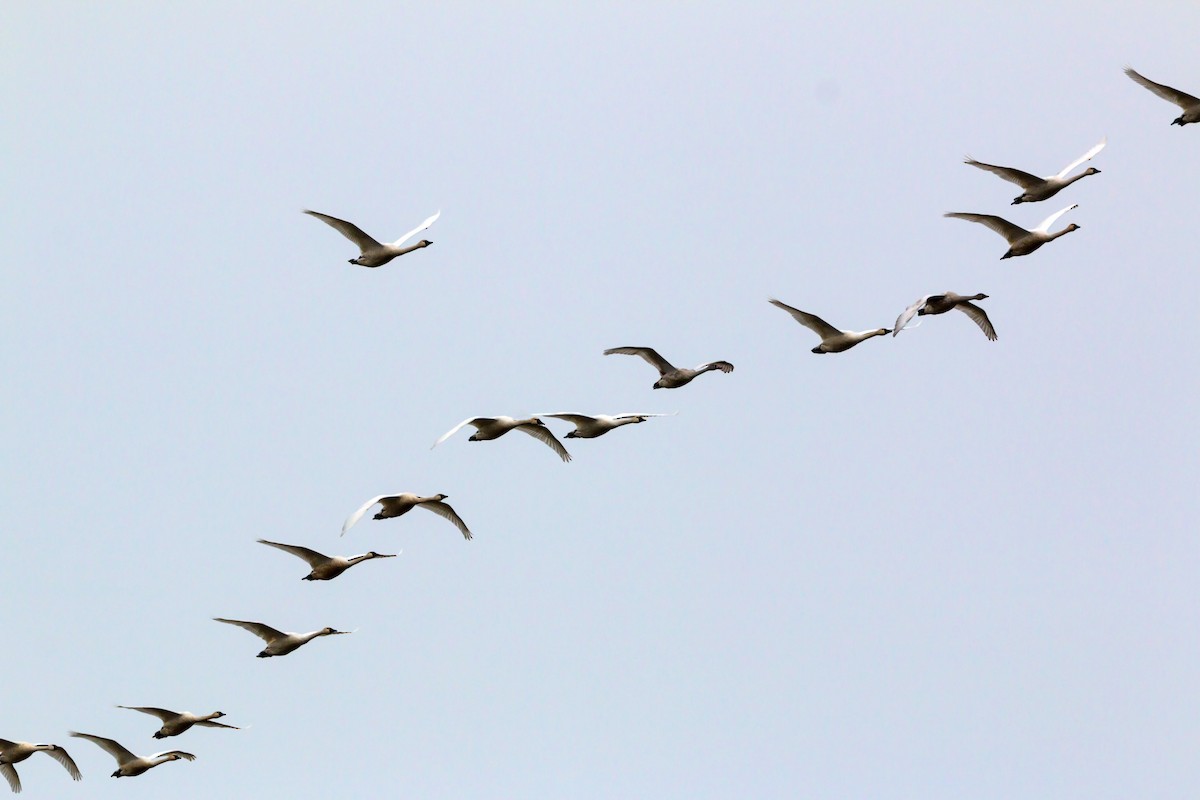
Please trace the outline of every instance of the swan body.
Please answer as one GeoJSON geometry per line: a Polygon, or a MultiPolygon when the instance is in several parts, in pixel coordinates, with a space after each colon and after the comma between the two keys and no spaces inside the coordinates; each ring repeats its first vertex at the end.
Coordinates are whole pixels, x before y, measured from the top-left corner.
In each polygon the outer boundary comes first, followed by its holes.
{"type": "Polygon", "coordinates": [[[480,441],[496,439],[514,429],[519,430],[541,441],[555,451],[564,462],[569,462],[572,458],[565,448],[545,425],[543,421],[534,416],[522,420],[506,416],[489,417],[479,416],[464,420],[436,440],[431,449],[447,440],[465,426],[470,425],[476,428],[476,432],[469,437],[469,441],[480,441]]]}
{"type": "Polygon", "coordinates": [[[443,493],[426,498],[409,492],[390,495],[382,495],[371,498],[346,519],[342,529],[342,535],[357,523],[370,508],[377,504],[381,506],[380,511],[372,518],[378,520],[402,516],[415,507],[421,507],[447,519],[455,525],[467,540],[471,539],[472,535],[466,524],[449,505],[443,502],[448,496],[443,493]]]}
{"type": "Polygon", "coordinates": [[[795,320],[821,337],[821,343],[810,351],[816,354],[843,352],[868,339],[890,333],[889,329],[873,329],[859,332],[837,329],[818,317],[786,304],[776,299],[769,299],[771,304],[789,313],[795,320]]]}
{"type": "Polygon", "coordinates": [[[994,329],[985,311],[972,302],[987,299],[988,295],[980,293],[970,296],[964,296],[948,291],[942,294],[922,297],[911,305],[898,317],[893,330],[893,338],[901,331],[914,316],[935,315],[946,313],[955,309],[963,312],[977,324],[989,340],[995,341],[997,337],[994,329]]]}
{"type": "Polygon", "coordinates": [[[653,385],[654,389],[666,388],[670,389],[682,387],[700,375],[709,371],[718,370],[727,374],[734,370],[734,365],[727,361],[718,361],[702,364],[693,369],[675,367],[652,348],[627,346],[607,349],[603,351],[603,355],[622,354],[639,356],[658,370],[660,377],[653,385]]]}
{"type": "Polygon", "coordinates": [[[1182,126],[1191,123],[1200,123],[1200,98],[1185,93],[1168,86],[1154,82],[1142,76],[1130,67],[1125,67],[1124,73],[1137,83],[1160,97],[1179,106],[1183,113],[1170,124],[1182,126]]]}
{"type": "Polygon", "coordinates": [[[140,775],[154,767],[166,762],[184,759],[192,762],[197,757],[192,754],[177,750],[158,753],[144,757],[138,757],[112,739],[71,731],[70,736],[87,739],[95,743],[111,755],[117,761],[118,769],[112,773],[110,777],[130,777],[140,775]]]}
{"type": "Polygon", "coordinates": [[[164,709],[152,707],[132,707],[117,705],[120,708],[137,711],[158,717],[163,724],[159,731],[153,733],[153,738],[160,739],[178,735],[186,731],[195,725],[239,730],[238,727],[212,721],[226,715],[219,711],[204,715],[197,715],[190,712],[176,712],[164,709]]]}
{"type": "Polygon", "coordinates": [[[416,234],[430,227],[440,216],[440,211],[429,217],[417,227],[392,243],[380,243],[351,223],[319,212],[305,210],[303,212],[321,220],[337,230],[359,247],[361,252],[360,256],[354,259],[349,259],[349,263],[371,268],[380,267],[401,255],[429,246],[433,242],[423,239],[414,245],[406,247],[401,245],[416,234]]]}
{"type": "Polygon", "coordinates": [[[339,556],[331,557],[305,547],[274,542],[258,538],[258,542],[276,548],[305,560],[311,568],[310,573],[301,579],[310,581],[323,580],[332,580],[353,566],[364,561],[379,558],[395,557],[396,554],[382,554],[372,551],[365,554],[349,557],[343,557],[339,556]]]}
{"type": "Polygon", "coordinates": [[[353,633],[353,631],[338,631],[330,627],[307,633],[285,633],[258,622],[235,620],[220,618],[213,618],[216,621],[241,627],[266,641],[267,645],[256,657],[263,658],[287,655],[312,640],[323,636],[353,633]]]}
{"type": "Polygon", "coordinates": [[[41,744],[0,739],[0,772],[6,779],[13,793],[20,793],[22,789],[18,773],[13,765],[23,761],[38,752],[44,752],[62,765],[76,782],[81,780],[81,774],[75,763],[65,749],[55,744],[41,744]]]}
{"type": "Polygon", "coordinates": [[[1051,234],[1048,229],[1060,216],[1077,207],[1076,203],[1049,216],[1033,230],[1027,230],[1000,217],[992,215],[957,212],[945,213],[945,217],[965,220],[982,224],[1004,237],[1010,246],[1007,252],[1000,259],[1028,255],[1047,243],[1081,227],[1073,223],[1061,230],[1051,234]]]}
{"type": "Polygon", "coordinates": [[[1091,159],[1106,146],[1106,137],[1083,155],[1065,167],[1057,175],[1041,178],[1021,170],[982,163],[968,157],[965,163],[990,172],[1006,180],[1019,185],[1024,192],[1013,200],[1012,204],[1043,201],[1053,196],[1072,183],[1090,175],[1099,174],[1100,170],[1092,167],[1072,177],[1067,177],[1069,173],[1082,163],[1091,159]]]}
{"type": "Polygon", "coordinates": [[[668,416],[675,414],[649,413],[630,413],[614,415],[588,415],[576,412],[557,412],[553,413],[538,413],[537,417],[548,417],[566,420],[574,424],[575,429],[567,433],[565,438],[595,438],[621,426],[643,422],[652,417],[668,416]]]}

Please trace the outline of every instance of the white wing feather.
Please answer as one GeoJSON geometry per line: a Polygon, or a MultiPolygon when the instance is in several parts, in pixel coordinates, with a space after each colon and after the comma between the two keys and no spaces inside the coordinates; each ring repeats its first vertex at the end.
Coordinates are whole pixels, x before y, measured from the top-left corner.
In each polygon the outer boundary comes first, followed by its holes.
{"type": "Polygon", "coordinates": [[[440,216],[440,210],[428,218],[419,226],[392,243],[395,246],[399,246],[416,234],[430,227],[440,216]]]}
{"type": "Polygon", "coordinates": [[[380,502],[384,498],[392,495],[380,495],[369,500],[347,518],[343,525],[342,530],[340,535],[344,535],[350,528],[354,526],[371,507],[380,502]]]}
{"type": "Polygon", "coordinates": [[[1091,159],[1103,149],[1106,145],[1107,140],[1105,136],[1101,141],[1082,156],[1071,163],[1058,173],[1055,177],[1060,179],[1064,178],[1074,169],[1081,164],[1091,159]]]}

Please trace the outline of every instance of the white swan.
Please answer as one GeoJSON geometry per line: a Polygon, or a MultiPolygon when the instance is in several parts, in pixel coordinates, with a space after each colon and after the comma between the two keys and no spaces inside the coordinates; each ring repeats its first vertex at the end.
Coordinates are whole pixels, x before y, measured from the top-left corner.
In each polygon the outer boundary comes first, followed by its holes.
{"type": "Polygon", "coordinates": [[[112,773],[111,777],[129,777],[139,775],[160,764],[181,759],[195,761],[196,755],[177,750],[158,753],[145,757],[138,757],[112,739],[71,731],[70,736],[91,740],[115,758],[119,768],[112,773]]]}
{"type": "Polygon", "coordinates": [[[423,239],[416,244],[405,248],[400,246],[406,241],[419,232],[428,228],[440,217],[440,211],[429,217],[419,226],[392,243],[380,243],[352,223],[318,212],[304,209],[304,212],[325,222],[336,229],[360,248],[361,254],[358,258],[350,259],[349,263],[372,268],[382,266],[400,255],[429,246],[433,242],[423,239]]]}
{"type": "Polygon", "coordinates": [[[338,631],[330,627],[307,633],[285,633],[259,622],[235,620],[220,618],[212,618],[216,621],[241,627],[266,641],[267,645],[256,657],[263,658],[287,655],[315,638],[331,635],[342,635],[352,633],[354,631],[338,631]]]}
{"type": "Polygon", "coordinates": [[[423,497],[410,493],[400,493],[391,495],[382,495],[371,498],[345,520],[341,534],[343,535],[360,520],[365,513],[377,503],[381,505],[380,511],[372,518],[378,520],[402,516],[414,507],[420,507],[439,515],[453,523],[468,541],[472,538],[472,534],[465,523],[449,505],[443,502],[448,496],[441,494],[429,497],[423,497]]]}
{"type": "Polygon", "coordinates": [[[164,709],[152,707],[129,707],[118,704],[118,708],[137,711],[158,717],[163,723],[162,727],[153,734],[153,738],[160,739],[178,735],[186,731],[195,725],[238,730],[236,726],[212,721],[226,715],[219,711],[204,715],[197,715],[190,712],[176,712],[164,709]]]}
{"type": "Polygon", "coordinates": [[[1052,234],[1048,232],[1050,226],[1061,216],[1079,205],[1073,204],[1049,216],[1033,230],[1026,230],[998,216],[972,213],[954,212],[944,214],[945,217],[966,220],[982,224],[1004,237],[1011,246],[1001,259],[1030,254],[1046,243],[1080,228],[1074,222],[1063,229],[1052,234]]]}
{"type": "Polygon", "coordinates": [[[565,438],[595,438],[621,426],[643,422],[652,417],[675,415],[677,411],[668,414],[658,413],[628,413],[613,415],[588,415],[576,412],[556,412],[554,413],[538,413],[537,417],[548,417],[566,420],[574,424],[575,429],[567,433],[565,438]]]}
{"type": "Polygon", "coordinates": [[[627,346],[607,349],[603,351],[603,355],[622,354],[639,356],[658,370],[660,377],[653,385],[654,389],[665,388],[670,389],[682,387],[701,374],[715,369],[729,374],[735,368],[729,361],[717,361],[699,365],[694,369],[675,367],[652,348],[627,346]]]}
{"type": "Polygon", "coordinates": [[[818,317],[786,304],[776,299],[769,299],[770,303],[787,312],[798,322],[811,330],[821,337],[821,343],[810,351],[816,354],[843,352],[868,339],[890,333],[889,329],[875,329],[858,332],[837,329],[818,317]]]}
{"type": "Polygon", "coordinates": [[[319,580],[332,580],[353,566],[366,560],[382,558],[396,557],[397,554],[382,554],[372,551],[365,554],[349,557],[331,557],[305,547],[274,542],[259,538],[258,542],[287,552],[302,559],[308,563],[311,568],[310,573],[301,579],[310,581],[319,580]]]}
{"type": "Polygon", "coordinates": [[[1164,99],[1177,105],[1182,109],[1183,113],[1170,124],[1177,124],[1181,126],[1191,123],[1200,123],[1200,99],[1165,85],[1157,83],[1146,78],[1128,66],[1124,68],[1125,74],[1140,85],[1164,99]]]}
{"type": "Polygon", "coordinates": [[[970,296],[964,296],[948,291],[942,294],[922,297],[907,308],[897,319],[893,331],[894,338],[914,316],[933,315],[942,314],[954,309],[962,311],[977,324],[989,340],[994,341],[998,338],[985,311],[971,302],[987,299],[988,295],[980,293],[970,296]]]}
{"type": "Polygon", "coordinates": [[[489,417],[479,416],[464,420],[437,439],[430,449],[432,449],[448,439],[466,425],[470,425],[476,428],[476,432],[469,437],[470,442],[496,439],[514,429],[519,430],[541,441],[555,451],[564,462],[571,462],[571,456],[564,447],[545,426],[544,422],[535,416],[523,419],[517,419],[506,416],[489,417]]]}
{"type": "Polygon", "coordinates": [[[55,744],[38,744],[26,742],[18,742],[0,739],[0,774],[3,774],[13,793],[20,793],[22,789],[19,776],[13,765],[25,760],[37,752],[44,752],[62,765],[76,782],[81,780],[81,774],[75,763],[65,749],[55,744]]]}
{"type": "Polygon", "coordinates": [[[990,172],[1021,187],[1025,191],[1011,202],[1013,204],[1043,201],[1053,196],[1070,184],[1084,177],[1102,172],[1092,167],[1072,177],[1066,177],[1070,172],[1082,163],[1091,159],[1106,146],[1106,137],[1083,155],[1068,165],[1055,175],[1043,178],[1031,174],[1018,169],[987,164],[967,157],[965,163],[990,172]]]}

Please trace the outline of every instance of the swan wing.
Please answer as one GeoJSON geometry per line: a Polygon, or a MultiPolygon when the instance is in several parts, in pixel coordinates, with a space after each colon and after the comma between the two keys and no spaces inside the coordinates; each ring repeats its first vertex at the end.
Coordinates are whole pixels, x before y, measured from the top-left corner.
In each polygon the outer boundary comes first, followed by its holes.
{"type": "Polygon", "coordinates": [[[165,722],[182,716],[176,712],[160,708],[150,707],[131,707],[120,705],[115,707],[131,710],[135,710],[140,712],[158,717],[161,721],[165,722]]]}
{"type": "Polygon", "coordinates": [[[552,413],[536,413],[531,415],[535,417],[548,417],[566,420],[578,426],[597,421],[598,417],[575,412],[556,412],[552,413]]]}
{"type": "Polygon", "coordinates": [[[465,523],[450,506],[442,501],[429,501],[418,505],[452,522],[460,531],[467,540],[472,539],[472,534],[465,523]]]}
{"type": "Polygon", "coordinates": [[[956,308],[964,313],[974,321],[991,341],[995,341],[997,336],[993,327],[985,311],[981,308],[969,302],[958,303],[956,308]]]}
{"type": "MultiPolygon", "coordinates": [[[[345,521],[340,535],[344,535],[350,528],[354,526],[371,507],[385,498],[392,496],[390,495],[381,495],[372,498],[365,503],[348,517],[345,521]]],[[[307,551],[313,554],[314,551],[307,551]]],[[[282,547],[286,549],[287,545],[282,547]]],[[[314,567],[316,565],[311,563],[314,567]]]]}
{"type": "Polygon", "coordinates": [[[945,217],[965,220],[982,224],[1004,237],[1011,244],[1028,235],[1028,231],[998,216],[982,214],[958,212],[944,213],[945,217]]]}
{"type": "Polygon", "coordinates": [[[263,539],[257,539],[258,543],[261,543],[289,553],[306,561],[312,568],[330,561],[329,558],[323,554],[305,547],[274,542],[263,539]]]}
{"type": "Polygon", "coordinates": [[[283,632],[261,623],[249,621],[244,621],[221,618],[212,618],[216,621],[237,626],[242,628],[261,638],[269,644],[273,641],[286,636],[283,632]]]}
{"type": "Polygon", "coordinates": [[[477,421],[490,422],[495,420],[495,418],[489,417],[473,417],[464,420],[455,426],[436,440],[431,449],[439,445],[454,435],[466,425],[474,425],[477,421]]]}
{"type": "Polygon", "coordinates": [[[907,308],[897,319],[893,329],[893,338],[899,333],[926,304],[930,296],[925,296],[916,301],[907,308]]]}
{"type": "Polygon", "coordinates": [[[1043,179],[1022,170],[983,163],[967,157],[964,163],[992,173],[1008,181],[1018,185],[1023,189],[1028,189],[1038,186],[1043,183],[1043,179]]]}
{"type": "Polygon", "coordinates": [[[196,760],[196,755],[182,751],[174,750],[172,751],[165,751],[153,754],[149,758],[155,759],[167,756],[176,756],[191,761],[196,760]]]}
{"type": "Polygon", "coordinates": [[[572,460],[572,457],[562,444],[549,429],[543,426],[534,424],[523,424],[517,426],[517,429],[541,441],[553,449],[565,463],[572,460]]]}
{"type": "Polygon", "coordinates": [[[842,332],[818,317],[786,304],[776,299],[768,299],[771,304],[789,313],[797,322],[813,331],[823,339],[838,335],[842,332]]]}
{"type": "Polygon", "coordinates": [[[6,763],[0,763],[0,772],[7,781],[13,793],[20,793],[22,789],[18,773],[13,765],[6,763]]]}
{"type": "Polygon", "coordinates": [[[68,771],[73,780],[79,781],[82,777],[77,765],[65,749],[57,745],[53,745],[52,749],[43,751],[44,753],[57,761],[68,771]]]}
{"type": "Polygon", "coordinates": [[[1164,99],[1185,109],[1193,105],[1200,104],[1200,99],[1165,85],[1157,83],[1146,78],[1128,66],[1124,68],[1125,74],[1137,83],[1164,99]]]}
{"type": "Polygon", "coordinates": [[[364,252],[370,249],[378,248],[382,245],[352,223],[322,213],[309,210],[303,212],[323,221],[337,230],[356,245],[364,252]]]}
{"type": "Polygon", "coordinates": [[[89,734],[81,733],[72,731],[68,734],[74,737],[83,738],[92,741],[111,755],[121,766],[138,758],[135,755],[114,740],[89,734]]]}
{"type": "Polygon", "coordinates": [[[1080,157],[1061,170],[1055,177],[1059,179],[1064,178],[1074,169],[1081,164],[1089,160],[1099,153],[1106,146],[1107,140],[1105,136],[1101,141],[1080,157]]]}
{"type": "Polygon", "coordinates": [[[720,361],[710,362],[698,365],[695,369],[699,372],[714,370],[719,370],[725,373],[731,373],[734,369],[734,365],[727,361],[720,361]]]}
{"type": "Polygon", "coordinates": [[[440,216],[440,210],[433,215],[429,217],[417,227],[405,234],[393,243],[393,246],[399,246],[418,233],[429,228],[440,216]]]}
{"type": "Polygon", "coordinates": [[[222,728],[240,730],[239,727],[213,721],[214,720],[200,720],[195,723],[198,726],[222,728]]]}
{"type": "Polygon", "coordinates": [[[1058,218],[1067,212],[1077,207],[1078,204],[1073,204],[1051,215],[1041,222],[1034,230],[1036,232],[1046,233],[1058,218]]]}
{"type": "Polygon", "coordinates": [[[605,349],[603,355],[622,354],[639,356],[658,370],[661,376],[675,370],[674,366],[653,349],[648,347],[637,347],[628,346],[605,349]]]}

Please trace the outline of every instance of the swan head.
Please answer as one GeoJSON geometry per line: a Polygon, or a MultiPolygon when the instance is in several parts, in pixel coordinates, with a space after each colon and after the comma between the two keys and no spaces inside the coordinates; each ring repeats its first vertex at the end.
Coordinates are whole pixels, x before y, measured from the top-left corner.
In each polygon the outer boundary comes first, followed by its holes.
{"type": "Polygon", "coordinates": [[[437,501],[442,501],[448,498],[448,495],[440,493],[433,497],[437,501]]]}
{"type": "Polygon", "coordinates": [[[1064,233],[1077,230],[1082,226],[1072,223],[1064,229],[1064,233]]]}
{"type": "Polygon", "coordinates": [[[1089,167],[1083,174],[1086,175],[1092,175],[1101,173],[1101,170],[1093,167],[1089,167]]]}
{"type": "Polygon", "coordinates": [[[424,248],[430,246],[432,243],[432,241],[425,239],[420,240],[415,246],[419,248],[424,248]]]}
{"type": "Polygon", "coordinates": [[[969,299],[977,301],[988,299],[988,295],[982,293],[978,293],[969,299]]]}
{"type": "Polygon", "coordinates": [[[226,716],[225,712],[217,711],[208,716],[209,719],[215,719],[220,718],[226,716]]]}
{"type": "Polygon", "coordinates": [[[326,626],[319,631],[319,635],[325,636],[326,635],[333,635],[341,633],[335,629],[331,627],[326,626]]]}
{"type": "Polygon", "coordinates": [[[380,558],[395,557],[395,554],[380,554],[374,551],[367,552],[367,558],[380,558]]]}

